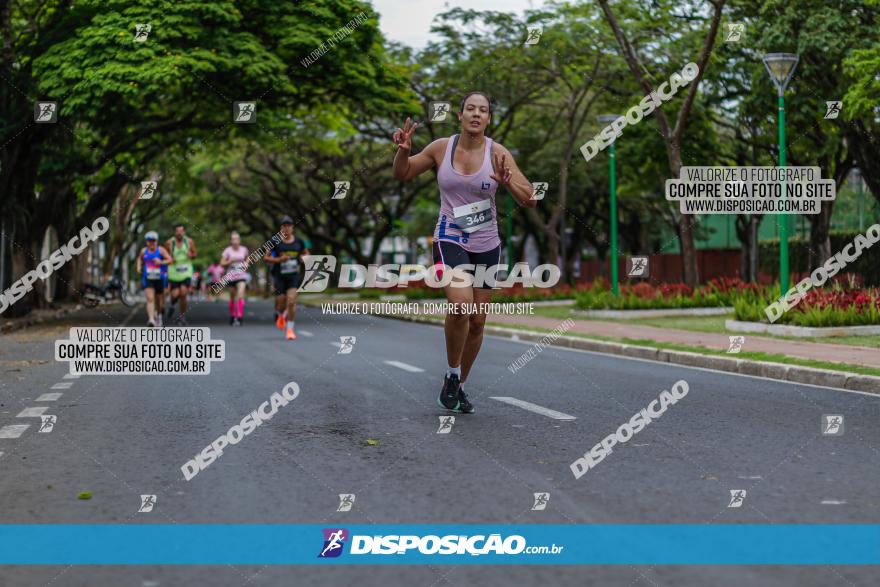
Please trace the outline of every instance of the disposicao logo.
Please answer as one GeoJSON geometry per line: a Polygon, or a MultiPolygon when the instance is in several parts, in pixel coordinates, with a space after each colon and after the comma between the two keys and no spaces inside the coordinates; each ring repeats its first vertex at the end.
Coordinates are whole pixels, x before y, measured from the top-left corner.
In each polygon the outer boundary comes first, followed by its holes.
{"type": "Polygon", "coordinates": [[[348,530],[341,528],[331,528],[322,530],[324,536],[323,547],[317,558],[331,558],[338,557],[342,554],[344,545],[349,535],[348,530]]]}

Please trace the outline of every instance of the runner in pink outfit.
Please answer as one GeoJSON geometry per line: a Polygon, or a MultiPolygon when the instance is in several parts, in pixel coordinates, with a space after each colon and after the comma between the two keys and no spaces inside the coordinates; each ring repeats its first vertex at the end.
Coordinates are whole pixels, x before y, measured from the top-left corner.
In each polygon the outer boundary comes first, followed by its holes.
{"type": "MultiPolygon", "coordinates": [[[[433,253],[435,264],[448,268],[470,265],[468,272],[474,274],[473,267],[497,265],[500,261],[501,242],[498,231],[495,193],[499,185],[509,190],[519,205],[533,208],[537,205],[531,184],[518,168],[509,150],[484,135],[491,120],[491,106],[488,96],[481,92],[471,92],[462,100],[458,116],[461,124],[460,133],[447,138],[437,139],[416,155],[410,156],[413,134],[418,125],[406,120],[404,128],[394,131],[393,140],[399,146],[393,164],[393,176],[400,181],[409,181],[436,166],[441,199],[440,213],[434,234],[433,253]]],[[[438,402],[443,408],[473,414],[474,408],[462,389],[481,346],[486,315],[482,312],[455,313],[449,312],[444,323],[448,368],[438,402]]],[[[489,302],[494,283],[486,283],[479,287],[445,286],[446,299],[453,304],[481,305],[489,302]]]]}
{"type": "Polygon", "coordinates": [[[245,301],[245,293],[248,279],[247,270],[248,263],[247,258],[249,253],[247,247],[240,245],[240,234],[234,231],[230,235],[230,245],[224,249],[220,263],[223,267],[227,268],[224,277],[225,282],[230,294],[229,308],[230,318],[230,324],[234,326],[242,326],[245,301]]]}

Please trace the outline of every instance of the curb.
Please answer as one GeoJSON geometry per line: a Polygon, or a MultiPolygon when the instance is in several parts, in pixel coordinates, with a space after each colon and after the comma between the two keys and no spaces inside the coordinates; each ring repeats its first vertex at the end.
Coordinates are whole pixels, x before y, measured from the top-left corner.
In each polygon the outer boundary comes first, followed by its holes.
{"type": "Polygon", "coordinates": [[[78,306],[67,308],[58,309],[54,314],[37,317],[27,317],[20,319],[10,320],[0,324],[0,334],[6,334],[27,328],[52,322],[64,317],[78,309],[78,306]]]}
{"type": "Polygon", "coordinates": [[[869,325],[834,327],[804,327],[798,326],[769,324],[758,322],[739,321],[729,319],[725,321],[725,328],[737,332],[765,334],[784,336],[801,337],[861,336],[866,335],[880,335],[880,325],[869,325]]]}
{"type": "Polygon", "coordinates": [[[571,310],[572,315],[594,318],[619,319],[632,319],[658,317],[701,316],[713,316],[730,314],[734,312],[734,307],[710,307],[706,308],[659,309],[631,310],[571,310]]]}
{"type": "MultiPolygon", "coordinates": [[[[543,340],[551,333],[520,330],[488,325],[483,328],[485,333],[531,342],[544,341],[544,344],[614,355],[643,359],[746,375],[757,376],[785,381],[871,393],[880,395],[880,377],[846,372],[751,360],[640,346],[568,336],[558,336],[553,342],[543,340]]],[[[439,326],[442,322],[419,317],[377,314],[377,316],[413,322],[433,324],[439,326]]]]}

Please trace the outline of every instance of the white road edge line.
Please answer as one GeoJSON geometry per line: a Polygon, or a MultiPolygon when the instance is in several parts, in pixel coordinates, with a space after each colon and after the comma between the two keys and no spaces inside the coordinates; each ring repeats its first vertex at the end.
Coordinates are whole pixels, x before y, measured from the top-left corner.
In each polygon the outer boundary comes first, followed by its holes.
{"type": "Polygon", "coordinates": [[[576,417],[569,415],[525,401],[510,397],[505,397],[489,397],[491,399],[519,407],[526,410],[557,420],[576,420],[576,417]]]}
{"type": "Polygon", "coordinates": [[[70,389],[73,384],[72,380],[67,382],[59,382],[52,385],[50,389],[70,389]]]}
{"type": "MultiPolygon", "coordinates": [[[[827,386],[796,382],[727,371],[717,370],[654,360],[581,349],[548,345],[550,349],[598,355],[619,359],[637,361],[663,365],[669,367],[702,371],[717,374],[744,377],[791,385],[811,387],[826,390],[832,390],[867,396],[880,400],[880,394],[827,386]]],[[[508,336],[492,334],[486,334],[485,337],[495,338],[524,345],[533,346],[534,342],[514,340],[508,336]]]]}
{"type": "Polygon", "coordinates": [[[63,377],[63,379],[77,379],[81,377],[79,376],[81,375],[77,374],[66,373],[63,377]]]}
{"type": "Polygon", "coordinates": [[[425,372],[425,370],[399,361],[393,361],[385,360],[384,363],[398,368],[405,371],[415,373],[420,373],[425,372]]]}
{"type": "Polygon", "coordinates": [[[54,392],[50,393],[45,393],[37,397],[35,401],[55,401],[59,399],[63,394],[59,392],[54,392]]]}
{"type": "Polygon", "coordinates": [[[30,424],[14,424],[12,425],[8,425],[0,428],[0,439],[14,439],[20,437],[22,433],[30,427],[30,424]]]}
{"type": "Polygon", "coordinates": [[[299,330],[298,333],[298,335],[302,335],[308,337],[313,337],[314,335],[315,334],[310,331],[304,330],[299,330]]]}
{"type": "Polygon", "coordinates": [[[38,407],[28,407],[21,411],[16,417],[20,418],[27,417],[39,417],[49,408],[46,406],[40,406],[38,407]]]}

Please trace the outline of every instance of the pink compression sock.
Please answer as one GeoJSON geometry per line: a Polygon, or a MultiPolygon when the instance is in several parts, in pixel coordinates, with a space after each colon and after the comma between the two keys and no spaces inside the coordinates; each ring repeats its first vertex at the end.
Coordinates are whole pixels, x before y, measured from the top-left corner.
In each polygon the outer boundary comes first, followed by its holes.
{"type": "Polygon", "coordinates": [[[238,316],[239,318],[243,318],[244,308],[245,304],[245,300],[243,299],[239,299],[238,302],[238,316]]]}

